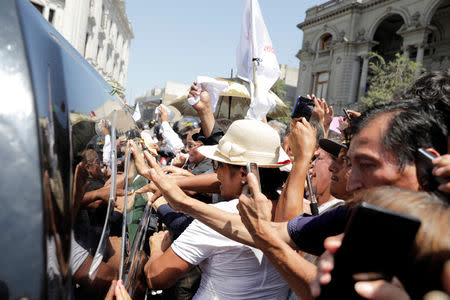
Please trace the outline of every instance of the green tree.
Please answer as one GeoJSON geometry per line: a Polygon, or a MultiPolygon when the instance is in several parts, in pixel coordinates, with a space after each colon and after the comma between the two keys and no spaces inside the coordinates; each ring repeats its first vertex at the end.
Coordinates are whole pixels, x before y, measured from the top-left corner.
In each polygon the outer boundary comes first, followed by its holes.
{"type": "Polygon", "coordinates": [[[275,93],[283,102],[286,95],[286,85],[284,81],[280,79],[278,79],[274,84],[271,89],[273,93],[275,93]]]}
{"type": "Polygon", "coordinates": [[[386,62],[384,58],[377,53],[371,52],[370,55],[370,63],[369,65],[371,77],[370,82],[370,87],[365,97],[360,100],[366,108],[379,104],[389,103],[394,100],[395,96],[405,90],[409,86],[413,84],[415,80],[415,74],[422,69],[420,63],[413,62],[408,58],[405,59],[403,55],[396,53],[396,57],[393,61],[386,62]]]}
{"type": "Polygon", "coordinates": [[[125,95],[125,89],[121,86],[119,82],[116,81],[111,79],[112,80],[108,80],[108,82],[110,85],[112,89],[111,88],[110,95],[112,95],[112,96],[116,94],[122,99],[124,99],[125,95]]]}
{"type": "Polygon", "coordinates": [[[277,118],[275,119],[283,123],[288,125],[289,126],[290,119],[290,114],[293,109],[293,108],[292,104],[288,102],[284,102],[287,107],[286,110],[286,116],[277,118]]]}

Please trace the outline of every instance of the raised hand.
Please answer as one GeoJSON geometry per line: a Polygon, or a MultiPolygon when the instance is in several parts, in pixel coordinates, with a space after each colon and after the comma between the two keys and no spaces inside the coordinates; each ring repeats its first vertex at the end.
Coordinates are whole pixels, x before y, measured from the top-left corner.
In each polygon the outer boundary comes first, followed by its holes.
{"type": "Polygon", "coordinates": [[[177,167],[182,167],[185,163],[187,159],[188,156],[184,154],[180,153],[178,153],[175,158],[174,158],[172,162],[172,166],[177,167]]]}
{"type": "MultiPolygon", "coordinates": [[[[327,106],[327,108],[325,112],[324,119],[324,130],[327,132],[329,132],[330,126],[334,116],[334,111],[332,106],[330,105],[331,106],[327,106]]],[[[324,99],[321,100],[325,101],[324,99]]]]}
{"type": "Polygon", "coordinates": [[[318,265],[318,270],[316,279],[313,280],[310,285],[311,291],[313,296],[316,297],[320,295],[320,285],[328,284],[331,280],[331,272],[334,267],[334,255],[340,247],[342,243],[343,234],[337,236],[329,237],[324,241],[324,246],[326,250],[320,257],[318,265]]]}
{"type": "Polygon", "coordinates": [[[144,152],[145,158],[149,161],[151,168],[147,172],[146,177],[153,181],[162,194],[169,204],[174,210],[182,211],[185,207],[184,205],[187,201],[188,196],[179,188],[174,179],[170,176],[165,174],[163,170],[152,156],[144,152]]]}
{"type": "Polygon", "coordinates": [[[129,139],[128,144],[131,148],[132,153],[135,161],[135,163],[138,173],[145,177],[149,169],[149,167],[145,161],[141,151],[134,141],[129,139]]]}
{"type": "Polygon", "coordinates": [[[178,167],[172,166],[166,166],[162,168],[165,173],[168,174],[179,176],[194,176],[192,173],[184,169],[178,167]]]}
{"type": "Polygon", "coordinates": [[[198,92],[199,89],[197,83],[198,82],[194,82],[189,92],[188,98],[194,98],[199,96],[200,98],[199,102],[193,105],[193,108],[198,111],[200,111],[211,110],[209,93],[205,90],[203,86],[201,92],[198,92]]]}
{"type": "Polygon", "coordinates": [[[164,105],[160,105],[158,106],[160,113],[161,123],[164,122],[168,122],[169,120],[168,115],[166,111],[163,106],[164,105]]]}
{"type": "Polygon", "coordinates": [[[261,193],[258,182],[254,174],[247,174],[248,188],[245,188],[239,197],[239,202],[237,206],[243,223],[253,238],[256,244],[262,247],[264,242],[264,238],[266,230],[270,230],[270,222],[272,218],[272,202],[269,200],[261,193]]]}
{"type": "MultiPolygon", "coordinates": [[[[124,208],[124,204],[125,196],[118,196],[115,202],[115,210],[123,214],[124,208]]],[[[127,195],[127,212],[132,210],[131,209],[133,208],[135,200],[135,195],[137,194],[133,192],[127,195]]]]}
{"type": "Polygon", "coordinates": [[[290,122],[290,132],[288,140],[289,142],[289,148],[294,156],[294,160],[303,159],[311,159],[313,155],[316,144],[316,129],[310,125],[310,123],[304,118],[300,118],[298,119],[292,119],[290,122]]]}
{"type": "Polygon", "coordinates": [[[433,169],[433,175],[443,178],[446,182],[447,183],[440,184],[438,187],[439,190],[445,193],[450,193],[450,154],[445,154],[433,160],[432,162],[435,166],[433,169]]]}

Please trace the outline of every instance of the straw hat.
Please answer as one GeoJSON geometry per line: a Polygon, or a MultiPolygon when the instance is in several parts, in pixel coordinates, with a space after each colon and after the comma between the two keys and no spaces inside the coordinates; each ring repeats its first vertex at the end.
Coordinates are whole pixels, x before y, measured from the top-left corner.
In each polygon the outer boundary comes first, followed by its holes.
{"type": "Polygon", "coordinates": [[[226,134],[221,139],[218,145],[210,146],[202,146],[198,148],[198,151],[207,158],[229,164],[244,166],[249,162],[253,162],[257,163],[259,167],[268,168],[278,168],[289,163],[289,161],[279,162],[281,145],[279,135],[275,130],[265,123],[255,120],[237,120],[231,124],[226,134]]]}

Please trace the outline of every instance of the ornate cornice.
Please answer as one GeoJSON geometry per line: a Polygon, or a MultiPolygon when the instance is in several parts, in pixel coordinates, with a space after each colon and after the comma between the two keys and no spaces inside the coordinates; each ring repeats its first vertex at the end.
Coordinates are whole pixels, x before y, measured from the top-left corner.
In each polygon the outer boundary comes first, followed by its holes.
{"type": "Polygon", "coordinates": [[[300,30],[310,25],[344,14],[350,11],[358,10],[360,11],[392,0],[375,0],[370,2],[364,3],[354,2],[346,4],[342,4],[336,5],[336,9],[330,9],[329,7],[329,12],[322,15],[316,16],[308,19],[308,15],[304,22],[298,24],[297,26],[300,30]]]}

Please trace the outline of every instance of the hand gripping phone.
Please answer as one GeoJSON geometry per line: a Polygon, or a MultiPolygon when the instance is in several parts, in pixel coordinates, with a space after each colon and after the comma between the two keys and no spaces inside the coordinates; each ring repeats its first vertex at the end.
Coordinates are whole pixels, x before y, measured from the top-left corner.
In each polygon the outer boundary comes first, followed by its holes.
{"type": "Polygon", "coordinates": [[[369,277],[360,280],[371,280],[384,279],[390,281],[392,277],[408,269],[408,257],[421,222],[417,218],[394,211],[382,208],[363,202],[354,209],[347,225],[341,247],[336,251],[334,268],[331,273],[332,280],[329,284],[321,286],[321,295],[316,299],[362,299],[354,289],[354,285],[358,279],[354,275],[360,273],[369,273],[369,277]]]}
{"type": "Polygon", "coordinates": [[[347,109],[343,108],[343,112],[344,112],[346,118],[350,121],[351,119],[350,115],[348,113],[347,109]]]}
{"type": "Polygon", "coordinates": [[[416,170],[417,176],[419,183],[425,191],[433,192],[437,191],[437,187],[441,184],[447,182],[443,178],[435,177],[432,173],[434,166],[432,160],[437,157],[437,156],[423,148],[419,148],[417,153],[416,166],[416,170]]]}
{"type": "MultiPolygon", "coordinates": [[[[259,169],[256,163],[252,162],[253,163],[247,163],[246,167],[248,175],[249,173],[253,173],[256,177],[258,182],[259,189],[261,189],[260,178],[259,173],[259,169]]],[[[251,190],[250,193],[251,195],[251,190]]]]}

